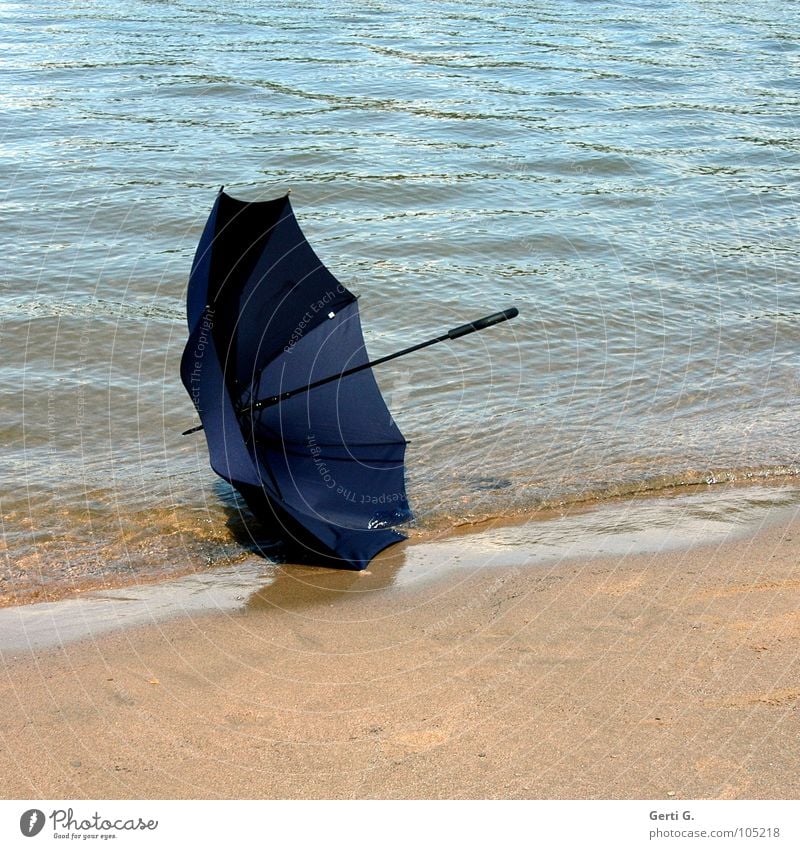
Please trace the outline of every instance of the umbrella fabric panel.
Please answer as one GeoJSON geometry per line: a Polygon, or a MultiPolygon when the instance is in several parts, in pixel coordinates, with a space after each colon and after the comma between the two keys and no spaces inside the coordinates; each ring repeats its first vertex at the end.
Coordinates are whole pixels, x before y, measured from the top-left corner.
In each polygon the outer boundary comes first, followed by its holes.
{"type": "Polygon", "coordinates": [[[291,349],[293,342],[326,321],[328,313],[356,299],[321,263],[302,233],[287,198],[271,202],[245,204],[224,196],[217,228],[221,236],[231,230],[260,234],[263,227],[266,233],[233,243],[218,237],[213,253],[215,263],[232,269],[216,291],[213,305],[221,317],[217,338],[226,340],[225,350],[220,346],[229,387],[237,399],[244,396],[265,366],[291,349]],[[238,256],[247,244],[245,257],[238,256]]]}
{"type": "Polygon", "coordinates": [[[189,338],[181,360],[181,379],[202,420],[212,468],[219,475],[231,483],[259,484],[261,479],[256,469],[252,453],[243,436],[240,423],[226,389],[213,334],[213,319],[209,314],[203,313],[189,338]]]}
{"type": "MultiPolygon", "coordinates": [[[[394,421],[382,396],[371,368],[365,370],[264,408],[253,415],[259,432],[279,433],[282,439],[295,443],[312,431],[320,443],[365,444],[405,443],[405,439],[394,421]]],[[[286,353],[263,369],[253,391],[254,399],[264,399],[299,388],[367,363],[369,358],[364,340],[357,303],[352,302],[336,312],[322,324],[300,338],[286,353]]]]}
{"type": "Polygon", "coordinates": [[[221,195],[218,195],[201,236],[195,255],[190,276],[187,297],[187,318],[190,334],[194,331],[203,316],[209,300],[208,291],[211,269],[211,258],[217,226],[217,219],[221,195]]]}
{"type": "Polygon", "coordinates": [[[305,513],[299,513],[286,503],[266,498],[261,488],[240,486],[240,490],[252,512],[263,521],[266,526],[280,529],[283,538],[298,543],[322,565],[362,571],[378,553],[389,546],[404,540],[404,535],[391,529],[375,530],[357,530],[335,526],[305,513]]]}
{"type": "MultiPolygon", "coordinates": [[[[252,419],[253,441],[259,461],[269,470],[280,491],[280,497],[299,510],[349,528],[377,528],[406,521],[411,517],[405,492],[404,471],[405,440],[390,415],[371,370],[365,370],[257,411],[252,419]]],[[[257,388],[257,397],[268,397],[338,373],[368,360],[357,307],[353,302],[295,344],[292,353],[271,364],[263,372],[257,388]]]]}
{"type": "Polygon", "coordinates": [[[261,448],[260,455],[272,474],[264,476],[268,482],[271,476],[276,482],[280,499],[298,512],[344,528],[365,530],[388,527],[406,521],[411,517],[405,491],[402,466],[404,446],[386,446],[383,459],[372,457],[369,467],[355,459],[325,456],[324,450],[313,442],[295,450],[261,448]]]}
{"type": "Polygon", "coordinates": [[[232,338],[236,331],[240,295],[250,278],[286,207],[286,198],[262,202],[239,201],[220,191],[217,197],[211,216],[213,220],[213,234],[208,268],[207,303],[230,320],[220,324],[220,335],[226,339],[232,338]]]}

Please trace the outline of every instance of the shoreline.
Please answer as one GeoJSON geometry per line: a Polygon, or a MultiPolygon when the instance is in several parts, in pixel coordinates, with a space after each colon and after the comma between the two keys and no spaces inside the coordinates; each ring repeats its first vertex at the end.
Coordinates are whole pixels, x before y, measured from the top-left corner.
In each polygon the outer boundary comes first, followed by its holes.
{"type": "MultiPolygon", "coordinates": [[[[800,501],[800,485],[795,473],[781,475],[738,479],[700,480],[679,484],[671,484],[665,488],[644,483],[633,489],[623,489],[618,493],[607,493],[599,499],[593,496],[539,506],[534,512],[522,511],[461,522],[450,526],[425,529],[415,528],[407,540],[391,548],[388,555],[381,553],[376,563],[396,562],[400,551],[441,544],[481,534],[487,528],[513,530],[530,523],[539,524],[570,517],[588,516],[661,500],[668,502],[686,497],[717,499],[729,493],[739,493],[796,490],[800,501]]],[[[98,593],[112,593],[186,580],[202,580],[243,568],[247,569],[255,563],[262,563],[268,568],[296,568],[296,564],[263,557],[254,551],[254,541],[244,526],[238,523],[227,527],[230,544],[240,546],[237,553],[218,556],[216,561],[207,556],[205,565],[199,567],[189,562],[181,566],[171,565],[169,571],[159,571],[150,566],[144,566],[138,574],[133,572],[71,577],[67,580],[24,585],[11,589],[6,578],[0,578],[0,617],[4,609],[32,605],[49,604],[90,597],[98,593]]]]}
{"type": "MultiPolygon", "coordinates": [[[[793,798],[800,794],[800,757],[796,744],[800,702],[800,584],[796,535],[800,525],[796,486],[781,505],[754,504],[748,520],[719,527],[700,503],[649,504],[662,526],[630,527],[631,510],[605,510],[595,517],[594,542],[605,541],[595,555],[542,541],[542,525],[533,528],[541,559],[534,562],[490,531],[429,545],[423,556],[393,572],[377,560],[367,575],[299,567],[240,578],[240,598],[186,606],[183,614],[141,621],[53,646],[4,648],[3,658],[0,783],[5,798],[793,798]]],[[[570,537],[580,525],[567,516],[552,523],[570,537]]]]}
{"type": "Polygon", "coordinates": [[[269,599],[277,607],[313,604],[316,591],[333,593],[370,592],[419,582],[434,583],[449,579],[454,572],[470,574],[500,566],[537,570],[548,565],[580,558],[595,559],[606,553],[631,554],[690,548],[707,542],[745,535],[762,522],[778,522],[800,504],[800,489],[794,480],[763,485],[727,484],[700,492],[693,488],[609,500],[599,504],[581,504],[537,513],[526,521],[515,518],[464,525],[399,543],[380,553],[363,572],[275,562],[247,550],[220,565],[163,576],[147,574],[136,580],[80,585],[52,599],[0,606],[0,653],[18,648],[47,648],[96,637],[110,631],[167,621],[176,617],[245,610],[250,598],[269,599]],[[300,585],[310,590],[308,600],[297,589],[300,585]]]}

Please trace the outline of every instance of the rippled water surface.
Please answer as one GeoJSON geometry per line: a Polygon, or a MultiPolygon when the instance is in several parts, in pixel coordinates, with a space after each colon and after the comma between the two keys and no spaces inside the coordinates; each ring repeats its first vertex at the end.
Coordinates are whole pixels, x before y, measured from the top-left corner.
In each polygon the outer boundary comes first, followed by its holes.
{"type": "Polygon", "coordinates": [[[798,471],[800,299],[797,222],[800,14],[793,4],[720,2],[288,3],[272,10],[253,2],[0,2],[2,93],[0,163],[4,246],[0,292],[3,547],[1,595],[45,583],[188,569],[238,556],[237,501],[209,470],[204,440],[178,435],[197,420],[176,373],[185,338],[184,297],[192,254],[219,184],[238,197],[263,200],[291,189],[296,214],[319,256],[360,299],[369,350],[376,357],[501,307],[518,306],[516,321],[383,367],[377,376],[410,446],[407,489],[418,518],[417,534],[491,516],[524,514],[549,504],[702,481],[772,477],[798,471]]]}

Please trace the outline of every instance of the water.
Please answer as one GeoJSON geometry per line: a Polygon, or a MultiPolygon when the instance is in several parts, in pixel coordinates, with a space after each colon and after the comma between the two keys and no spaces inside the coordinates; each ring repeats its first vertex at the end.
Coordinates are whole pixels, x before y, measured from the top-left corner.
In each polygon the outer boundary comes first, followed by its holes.
{"type": "Polygon", "coordinates": [[[192,253],[219,184],[236,196],[259,200],[291,190],[296,213],[318,255],[360,299],[370,355],[379,356],[501,307],[516,305],[522,314],[514,322],[386,366],[377,376],[410,446],[407,490],[419,520],[414,535],[496,516],[529,515],[543,506],[714,480],[764,480],[798,472],[800,299],[797,246],[799,14],[792,4],[700,2],[635,3],[288,3],[273,12],[254,2],[44,2],[0,3],[3,85],[0,142],[4,258],[0,289],[3,564],[0,597],[11,601],[32,589],[190,570],[240,557],[236,499],[210,472],[203,438],[178,435],[197,420],[176,373],[185,338],[184,295],[192,253]]]}

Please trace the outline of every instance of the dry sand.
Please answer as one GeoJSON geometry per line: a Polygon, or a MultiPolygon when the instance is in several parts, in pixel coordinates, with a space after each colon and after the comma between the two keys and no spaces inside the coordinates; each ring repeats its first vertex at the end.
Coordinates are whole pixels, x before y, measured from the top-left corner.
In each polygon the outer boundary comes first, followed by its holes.
{"type": "Polygon", "coordinates": [[[562,559],[544,565],[449,569],[442,578],[390,583],[380,577],[391,561],[378,559],[367,576],[288,568],[229,612],[186,614],[157,625],[139,626],[53,649],[3,651],[0,690],[0,789],[4,798],[206,798],[369,797],[392,798],[798,798],[800,794],[800,575],[796,513],[747,536],[662,553],[562,559]]]}

